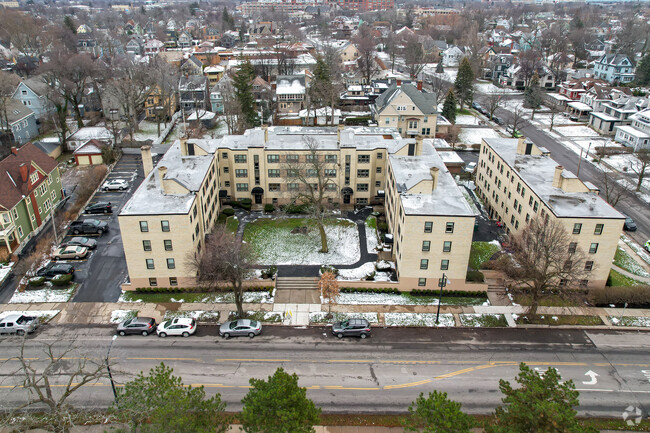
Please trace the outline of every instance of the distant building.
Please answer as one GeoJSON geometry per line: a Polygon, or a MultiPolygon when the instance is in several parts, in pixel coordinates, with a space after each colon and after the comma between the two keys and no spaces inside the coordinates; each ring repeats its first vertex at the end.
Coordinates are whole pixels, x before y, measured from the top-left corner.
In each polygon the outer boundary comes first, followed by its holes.
{"type": "Polygon", "coordinates": [[[371,108],[374,119],[380,127],[390,127],[397,128],[402,137],[415,137],[420,135],[426,137],[435,137],[437,126],[437,101],[435,95],[423,92],[420,81],[417,87],[411,84],[403,84],[398,80],[393,84],[377,98],[371,108]]]}
{"type": "Polygon", "coordinates": [[[618,126],[615,127],[615,141],[623,144],[627,146],[632,147],[635,152],[642,150],[650,150],[650,109],[645,109],[631,116],[630,115],[631,124],[618,126]]]}
{"type": "Polygon", "coordinates": [[[14,142],[20,145],[23,145],[39,134],[39,130],[34,112],[28,107],[16,100],[9,98],[6,102],[6,117],[9,125],[5,124],[5,120],[4,116],[0,116],[0,128],[5,131],[11,133],[14,142]]]}
{"type": "Polygon", "coordinates": [[[595,62],[593,71],[595,78],[600,78],[610,83],[628,83],[634,80],[635,76],[635,68],[628,56],[621,54],[605,54],[600,59],[595,62]]]}
{"type": "Polygon", "coordinates": [[[20,82],[13,94],[12,98],[19,101],[33,111],[38,120],[39,119],[46,117],[53,109],[52,105],[46,97],[49,90],[48,85],[43,81],[43,77],[39,76],[35,76],[20,82]]]}

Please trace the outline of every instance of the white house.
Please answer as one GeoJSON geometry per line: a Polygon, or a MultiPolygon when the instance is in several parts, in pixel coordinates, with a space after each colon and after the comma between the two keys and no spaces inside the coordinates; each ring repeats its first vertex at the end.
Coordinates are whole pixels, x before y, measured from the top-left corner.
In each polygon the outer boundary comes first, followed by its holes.
{"type": "Polygon", "coordinates": [[[455,46],[451,46],[442,53],[442,57],[443,65],[449,67],[455,67],[459,66],[460,62],[465,55],[465,53],[459,47],[455,46]]]}
{"type": "Polygon", "coordinates": [[[633,122],[629,125],[615,126],[615,141],[623,144],[632,147],[635,152],[641,150],[650,150],[650,109],[645,109],[629,117],[633,122]]]}
{"type": "Polygon", "coordinates": [[[603,79],[611,83],[628,83],[634,80],[635,76],[635,68],[628,56],[621,54],[606,54],[594,63],[594,77],[603,79]]]}

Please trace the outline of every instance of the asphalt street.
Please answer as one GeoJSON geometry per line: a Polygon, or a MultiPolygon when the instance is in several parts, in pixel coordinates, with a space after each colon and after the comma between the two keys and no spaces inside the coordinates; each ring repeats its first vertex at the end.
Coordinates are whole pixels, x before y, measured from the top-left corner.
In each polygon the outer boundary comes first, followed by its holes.
{"type": "MultiPolygon", "coordinates": [[[[160,339],[154,336],[119,337],[113,343],[110,354],[113,374],[120,385],[136,374],[163,362],[171,366],[186,384],[205,386],[208,394],[220,393],[230,410],[240,410],[240,399],[248,392],[250,378],[265,378],[279,367],[299,375],[301,385],[307,387],[309,397],[326,412],[365,413],[402,413],[421,392],[429,392],[435,389],[447,392],[452,399],[460,401],[467,412],[480,414],[491,413],[501,401],[498,379],[514,380],[521,361],[540,371],[556,367],[564,380],[572,379],[580,393],[579,414],[587,416],[619,417],[628,406],[639,407],[647,417],[650,406],[650,334],[641,332],[534,329],[507,329],[491,330],[399,328],[373,329],[373,338],[338,340],[329,334],[327,328],[298,329],[283,327],[266,327],[259,337],[224,340],[218,337],[216,327],[199,327],[196,336],[160,339]]],[[[54,381],[60,385],[81,358],[105,359],[115,329],[106,327],[85,327],[46,326],[25,341],[25,353],[36,366],[45,367],[42,343],[53,343],[59,348],[74,343],[79,348],[57,366],[54,381]]],[[[0,338],[0,406],[4,409],[15,407],[25,400],[24,389],[12,389],[21,377],[15,374],[18,364],[12,357],[18,354],[22,340],[19,336],[0,338]]],[[[104,407],[114,401],[108,379],[102,379],[99,383],[83,387],[71,400],[78,407],[104,407]]]]}

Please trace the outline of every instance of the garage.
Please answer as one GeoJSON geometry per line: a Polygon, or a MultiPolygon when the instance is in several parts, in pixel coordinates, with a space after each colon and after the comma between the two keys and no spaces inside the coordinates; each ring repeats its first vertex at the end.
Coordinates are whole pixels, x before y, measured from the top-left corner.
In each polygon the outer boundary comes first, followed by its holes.
{"type": "Polygon", "coordinates": [[[76,164],[79,166],[98,165],[103,164],[102,148],[106,145],[101,142],[97,140],[90,140],[82,145],[73,152],[76,164]]]}

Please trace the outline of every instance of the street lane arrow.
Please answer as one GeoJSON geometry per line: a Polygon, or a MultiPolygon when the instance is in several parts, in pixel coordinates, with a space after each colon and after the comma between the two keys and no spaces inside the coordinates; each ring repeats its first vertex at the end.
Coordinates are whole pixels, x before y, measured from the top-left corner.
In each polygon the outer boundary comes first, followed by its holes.
{"type": "Polygon", "coordinates": [[[583,381],[582,383],[585,385],[593,385],[597,384],[597,376],[599,376],[598,374],[591,370],[590,370],[584,374],[592,378],[591,379],[590,381],[583,381]]]}

